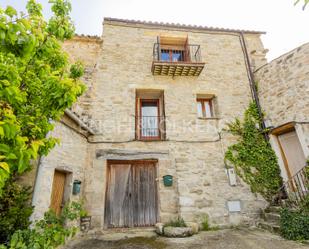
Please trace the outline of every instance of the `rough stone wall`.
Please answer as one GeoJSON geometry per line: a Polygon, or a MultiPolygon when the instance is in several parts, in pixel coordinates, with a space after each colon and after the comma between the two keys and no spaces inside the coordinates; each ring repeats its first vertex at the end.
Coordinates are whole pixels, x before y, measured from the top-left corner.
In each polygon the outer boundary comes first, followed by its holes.
{"type": "Polygon", "coordinates": [[[267,64],[266,54],[268,51],[268,50],[264,48],[263,44],[261,39],[257,39],[257,35],[249,34],[245,34],[244,36],[248,52],[248,54],[250,58],[250,62],[252,70],[253,71],[254,71],[264,65],[267,64]]]}
{"type": "Polygon", "coordinates": [[[308,130],[309,122],[309,100],[308,96],[309,92],[309,43],[306,44],[291,51],[283,55],[257,70],[255,73],[256,81],[258,82],[259,94],[261,104],[267,116],[271,120],[271,124],[275,127],[282,125],[289,122],[297,122],[303,132],[303,138],[306,142],[305,154],[309,155],[309,134],[308,130]]]}
{"type": "Polygon", "coordinates": [[[309,100],[308,96],[309,90],[309,77],[308,73],[309,69],[309,44],[304,45],[274,60],[258,70],[255,74],[256,80],[258,83],[260,101],[267,114],[271,119],[272,123],[275,127],[291,121],[308,121],[309,111],[309,100]]]}
{"type": "Polygon", "coordinates": [[[102,44],[102,40],[98,37],[88,36],[75,36],[74,38],[63,43],[63,48],[68,54],[71,62],[81,61],[84,65],[85,70],[84,75],[82,78],[87,87],[87,91],[80,97],[77,103],[72,106],[72,111],[85,122],[87,123],[91,120],[91,116],[89,115],[89,111],[92,100],[91,101],[91,96],[93,81],[92,77],[96,69],[98,57],[101,51],[102,44]]]}
{"type": "MultiPolygon", "coordinates": [[[[262,107],[266,114],[266,120],[270,120],[270,125],[276,128],[291,122],[294,123],[295,130],[303,150],[305,157],[309,157],[309,100],[308,96],[309,92],[309,44],[305,44],[281,56],[262,67],[255,72],[255,78],[258,85],[260,102],[262,107]]],[[[278,161],[281,171],[281,175],[286,182],[289,179],[278,140],[277,135],[270,134],[270,140],[271,144],[278,157],[278,161]]]]}
{"type": "MultiPolygon", "coordinates": [[[[89,213],[94,216],[94,226],[103,226],[106,163],[106,159],[114,158],[110,154],[97,158],[98,151],[107,150],[120,150],[146,152],[142,158],[146,159],[149,153],[155,154],[158,160],[159,178],[160,217],[162,221],[166,221],[176,215],[182,215],[186,221],[200,221],[203,215],[208,214],[212,223],[223,225],[247,222],[257,215],[260,208],[265,206],[265,201],[250,192],[249,187],[239,181],[238,186],[230,187],[223,162],[224,149],[234,140],[227,134],[223,134],[220,141],[218,133],[227,121],[241,116],[251,100],[250,91],[242,48],[237,34],[206,32],[190,32],[183,30],[155,29],[138,25],[134,27],[121,23],[105,22],[103,38],[103,53],[99,56],[97,69],[93,76],[93,85],[91,89],[92,103],[90,113],[99,128],[99,134],[89,138],[97,144],[89,144],[89,161],[87,165],[86,176],[85,197],[89,213]],[[201,45],[202,57],[207,64],[199,77],[182,77],[152,76],[151,69],[153,45],[156,41],[158,35],[189,37],[189,43],[201,45]],[[164,91],[165,107],[165,114],[167,118],[167,141],[149,142],[134,141],[135,135],[134,119],[135,111],[135,95],[136,89],[155,89],[164,91]],[[216,119],[198,119],[197,114],[196,100],[197,94],[214,94],[216,98],[216,119]],[[239,213],[229,213],[226,206],[227,200],[241,200],[243,210],[239,213]],[[175,177],[175,186],[170,189],[163,186],[162,177],[167,171],[175,177]],[[157,154],[161,151],[168,151],[164,158],[157,154]]],[[[260,44],[259,35],[250,37],[247,43],[257,40],[255,44],[260,44]]],[[[124,158],[138,157],[139,152],[124,158]]],[[[252,44],[250,50],[256,45],[252,44]]]]}
{"type": "MultiPolygon", "coordinates": [[[[84,175],[84,171],[87,159],[87,144],[86,139],[62,123],[57,123],[56,127],[51,133],[52,136],[60,139],[60,144],[55,147],[46,157],[42,157],[39,165],[32,204],[36,207],[31,219],[36,220],[42,218],[44,213],[49,209],[52,189],[53,179],[55,169],[67,172],[67,177],[65,185],[65,200],[79,200],[82,194],[78,195],[72,195],[72,185],[74,180],[82,180],[82,192],[85,180],[84,175]]],[[[71,126],[75,125],[68,118],[64,117],[62,120],[71,126]]]]}

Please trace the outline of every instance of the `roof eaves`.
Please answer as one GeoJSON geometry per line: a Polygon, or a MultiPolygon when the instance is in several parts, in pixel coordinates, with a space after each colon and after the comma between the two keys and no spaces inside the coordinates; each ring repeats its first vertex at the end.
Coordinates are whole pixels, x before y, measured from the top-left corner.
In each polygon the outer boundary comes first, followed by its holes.
{"type": "Polygon", "coordinates": [[[94,35],[77,34],[75,34],[73,38],[74,39],[90,40],[97,41],[102,41],[102,38],[100,36],[94,35]]]}
{"type": "Polygon", "coordinates": [[[239,33],[252,34],[266,34],[266,32],[260,31],[247,30],[235,29],[231,29],[212,27],[204,26],[190,25],[170,23],[159,22],[143,21],[137,20],[121,19],[115,18],[105,17],[103,22],[115,22],[129,24],[141,25],[152,26],[170,28],[176,28],[192,30],[208,31],[223,32],[239,33]]]}

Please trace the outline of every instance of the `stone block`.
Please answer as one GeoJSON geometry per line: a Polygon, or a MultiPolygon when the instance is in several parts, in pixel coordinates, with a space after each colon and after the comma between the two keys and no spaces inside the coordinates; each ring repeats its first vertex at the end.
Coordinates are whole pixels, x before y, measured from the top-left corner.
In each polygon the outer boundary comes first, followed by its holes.
{"type": "Polygon", "coordinates": [[[179,204],[184,207],[189,207],[194,206],[194,200],[192,198],[188,197],[180,196],[179,200],[179,204]]]}
{"type": "Polygon", "coordinates": [[[199,224],[195,222],[186,222],[186,225],[192,229],[193,234],[197,234],[199,230],[199,224]]]}
{"type": "Polygon", "coordinates": [[[179,238],[184,237],[188,237],[193,235],[194,234],[192,228],[190,227],[173,227],[167,226],[169,227],[164,227],[164,236],[169,237],[177,237],[179,238]]]}
{"type": "Polygon", "coordinates": [[[163,235],[164,231],[164,224],[162,223],[156,223],[155,226],[155,230],[157,234],[162,235],[163,235]]]}

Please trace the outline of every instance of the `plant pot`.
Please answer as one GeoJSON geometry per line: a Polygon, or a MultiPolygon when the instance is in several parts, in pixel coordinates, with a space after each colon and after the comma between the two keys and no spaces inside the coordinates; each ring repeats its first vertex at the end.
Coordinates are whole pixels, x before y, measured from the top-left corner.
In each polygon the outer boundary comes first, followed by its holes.
{"type": "Polygon", "coordinates": [[[86,232],[90,230],[91,226],[91,216],[82,216],[84,217],[80,217],[80,229],[82,232],[86,232]]]}

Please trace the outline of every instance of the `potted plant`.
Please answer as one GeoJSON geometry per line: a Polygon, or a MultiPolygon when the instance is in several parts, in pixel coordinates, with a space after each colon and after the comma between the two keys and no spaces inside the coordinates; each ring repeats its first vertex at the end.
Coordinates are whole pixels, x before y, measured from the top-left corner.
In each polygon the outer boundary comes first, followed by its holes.
{"type": "Polygon", "coordinates": [[[84,232],[86,232],[90,229],[91,225],[91,216],[89,216],[86,210],[81,210],[80,213],[80,230],[84,232]]]}

